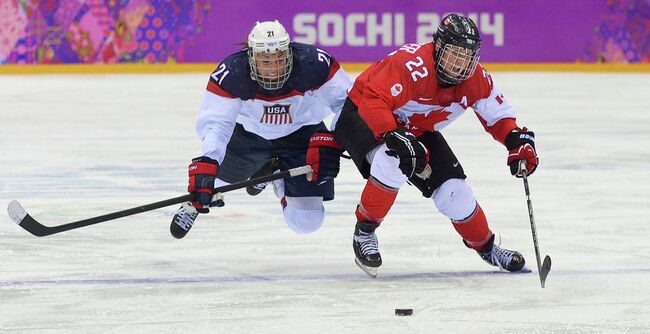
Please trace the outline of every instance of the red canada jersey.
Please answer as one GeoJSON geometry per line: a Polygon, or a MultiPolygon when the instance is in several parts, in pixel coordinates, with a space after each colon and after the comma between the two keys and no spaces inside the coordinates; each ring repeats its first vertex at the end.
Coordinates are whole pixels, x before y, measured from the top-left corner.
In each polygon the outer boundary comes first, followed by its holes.
{"type": "Polygon", "coordinates": [[[374,64],[358,76],[348,96],[358,107],[360,115],[377,137],[388,131],[392,131],[400,127],[404,127],[417,136],[426,132],[439,131],[461,115],[469,106],[473,109],[486,130],[497,140],[503,143],[508,133],[517,127],[513,108],[494,85],[488,72],[479,64],[471,77],[459,84],[448,88],[439,88],[436,76],[433,42],[423,44],[407,44],[380,61],[374,64]]]}

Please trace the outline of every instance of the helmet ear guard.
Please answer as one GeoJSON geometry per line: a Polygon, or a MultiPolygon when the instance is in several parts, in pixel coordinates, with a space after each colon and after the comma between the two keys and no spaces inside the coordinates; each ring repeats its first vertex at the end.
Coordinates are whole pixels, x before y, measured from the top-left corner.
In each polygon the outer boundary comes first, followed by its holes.
{"type": "Polygon", "coordinates": [[[435,46],[434,58],[436,63],[436,73],[439,85],[446,87],[452,86],[458,84],[472,76],[478,63],[480,56],[481,39],[476,24],[469,18],[455,14],[451,14],[444,17],[433,38],[435,46]]]}
{"type": "Polygon", "coordinates": [[[248,37],[248,55],[251,72],[251,79],[256,80],[264,89],[271,90],[275,90],[280,89],[289,78],[293,65],[293,56],[290,44],[290,38],[284,27],[277,20],[271,21],[257,22],[251,31],[248,37]]]}

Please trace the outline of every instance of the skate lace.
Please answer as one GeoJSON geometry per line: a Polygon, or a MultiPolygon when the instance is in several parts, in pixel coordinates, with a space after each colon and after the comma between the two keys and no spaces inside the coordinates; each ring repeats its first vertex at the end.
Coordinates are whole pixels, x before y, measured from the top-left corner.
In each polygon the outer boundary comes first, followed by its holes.
{"type": "Polygon", "coordinates": [[[198,212],[194,213],[186,211],[183,207],[181,207],[175,217],[174,222],[175,224],[179,226],[183,229],[187,231],[191,228],[195,220],[198,215],[198,212]]]}
{"type": "Polygon", "coordinates": [[[375,233],[367,233],[360,230],[358,235],[354,235],[354,239],[359,245],[360,251],[361,249],[362,254],[366,255],[379,253],[378,246],[378,241],[375,233]]]}
{"type": "Polygon", "coordinates": [[[515,252],[500,248],[499,246],[495,244],[492,249],[490,256],[490,261],[497,266],[502,269],[506,269],[506,268],[511,262],[515,252]]]}

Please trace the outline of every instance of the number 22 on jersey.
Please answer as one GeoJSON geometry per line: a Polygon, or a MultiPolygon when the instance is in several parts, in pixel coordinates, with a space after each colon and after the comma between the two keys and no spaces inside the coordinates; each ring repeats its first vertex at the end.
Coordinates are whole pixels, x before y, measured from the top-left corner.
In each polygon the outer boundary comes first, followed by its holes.
{"type": "MultiPolygon", "coordinates": [[[[415,56],[416,61],[410,60],[405,63],[405,65],[409,71],[414,82],[416,82],[421,78],[425,78],[429,74],[427,68],[423,66],[425,61],[419,56],[415,56]]],[[[409,53],[413,54],[422,46],[418,44],[406,44],[399,49],[403,50],[409,53]]]]}

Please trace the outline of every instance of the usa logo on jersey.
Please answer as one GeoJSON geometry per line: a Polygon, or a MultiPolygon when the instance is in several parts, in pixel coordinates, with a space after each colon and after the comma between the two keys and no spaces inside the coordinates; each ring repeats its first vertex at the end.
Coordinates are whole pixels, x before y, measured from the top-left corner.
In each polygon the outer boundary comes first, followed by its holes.
{"type": "Polygon", "coordinates": [[[289,114],[290,105],[284,105],[277,104],[270,106],[264,106],[264,112],[262,117],[259,123],[274,124],[288,124],[292,123],[290,112],[289,114]]]}

